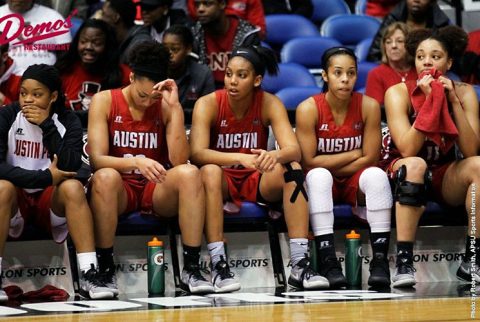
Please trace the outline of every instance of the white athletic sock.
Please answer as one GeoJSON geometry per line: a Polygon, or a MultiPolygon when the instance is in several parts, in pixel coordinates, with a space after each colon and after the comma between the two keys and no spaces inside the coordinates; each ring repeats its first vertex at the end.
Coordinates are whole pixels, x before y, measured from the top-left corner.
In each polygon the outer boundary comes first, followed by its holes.
{"type": "Polygon", "coordinates": [[[293,239],[290,239],[290,244],[291,262],[291,266],[293,267],[298,264],[298,262],[304,258],[305,258],[306,254],[308,254],[308,242],[307,238],[297,238],[293,239]]]}
{"type": "Polygon", "coordinates": [[[91,267],[92,263],[96,269],[98,265],[96,254],[96,252],[86,252],[84,253],[77,253],[77,259],[80,271],[84,272],[88,271],[91,267]]]}
{"type": "Polygon", "coordinates": [[[216,267],[214,266],[219,262],[221,258],[219,257],[222,256],[226,261],[226,257],[224,243],[223,241],[219,241],[217,242],[209,243],[207,246],[210,256],[212,264],[212,267],[216,267]]]}

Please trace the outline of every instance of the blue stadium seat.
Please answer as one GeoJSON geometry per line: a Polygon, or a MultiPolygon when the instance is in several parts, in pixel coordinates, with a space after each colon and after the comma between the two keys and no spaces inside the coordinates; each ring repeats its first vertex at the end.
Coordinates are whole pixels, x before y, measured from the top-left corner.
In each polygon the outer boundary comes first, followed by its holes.
{"type": "Polygon", "coordinates": [[[76,17],[71,17],[72,26],[70,29],[71,36],[72,38],[75,37],[76,34],[83,23],[84,22],[83,19],[76,17]]]}
{"type": "Polygon", "coordinates": [[[311,20],[318,25],[322,24],[324,20],[333,15],[340,14],[350,14],[351,12],[349,7],[347,3],[343,0],[312,0],[313,8],[313,12],[311,20]]]}
{"type": "Polygon", "coordinates": [[[337,39],[340,43],[353,49],[361,41],[367,38],[373,38],[376,34],[381,23],[376,19],[372,17],[364,15],[349,15],[343,14],[341,15],[335,15],[326,19],[321,26],[320,32],[322,36],[331,37],[337,39]]]}
{"type": "Polygon", "coordinates": [[[277,92],[276,95],[283,103],[288,110],[295,110],[298,105],[303,101],[311,96],[322,92],[322,88],[316,87],[290,87],[284,88],[277,92]]]}
{"type": "Polygon", "coordinates": [[[300,15],[288,14],[275,14],[265,16],[267,34],[265,41],[274,48],[279,49],[288,41],[294,38],[306,36],[314,36],[319,35],[318,29],[312,21],[300,15]]]}
{"type": "Polygon", "coordinates": [[[365,87],[368,74],[370,70],[378,66],[378,64],[370,62],[359,62],[358,65],[357,80],[355,84],[354,89],[356,91],[361,89],[365,87]]]}
{"type": "Polygon", "coordinates": [[[480,85],[473,85],[473,86],[475,90],[477,95],[477,98],[480,102],[480,85]]]}
{"type": "Polygon", "coordinates": [[[366,14],[367,0],[356,0],[355,5],[355,14],[360,15],[364,15],[366,14]]]}
{"type": "Polygon", "coordinates": [[[355,53],[357,57],[358,62],[362,62],[367,61],[367,58],[369,50],[373,40],[373,38],[367,38],[359,42],[355,48],[355,53]]]}
{"type": "Polygon", "coordinates": [[[324,52],[330,48],[341,45],[337,40],[329,37],[315,36],[317,37],[302,37],[293,39],[284,44],[280,54],[282,63],[287,63],[291,62],[300,64],[310,69],[313,68],[321,68],[321,58],[324,52]]]}
{"type": "Polygon", "coordinates": [[[301,65],[294,63],[279,63],[279,71],[277,75],[273,76],[266,74],[262,82],[262,88],[266,91],[274,94],[283,88],[293,86],[316,86],[316,82],[314,77],[307,68],[301,65]]]}

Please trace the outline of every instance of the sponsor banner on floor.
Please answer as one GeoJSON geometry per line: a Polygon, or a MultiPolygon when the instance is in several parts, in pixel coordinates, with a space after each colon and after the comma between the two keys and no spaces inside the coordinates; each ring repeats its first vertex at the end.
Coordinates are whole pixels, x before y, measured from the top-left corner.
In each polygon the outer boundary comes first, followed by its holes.
{"type": "Polygon", "coordinates": [[[3,287],[10,285],[17,285],[25,292],[37,290],[49,284],[67,291],[70,295],[74,294],[73,284],[69,258],[66,243],[61,244],[57,244],[51,240],[40,240],[36,241],[19,241],[9,242],[6,244],[5,251],[2,262],[2,269],[3,287]]]}

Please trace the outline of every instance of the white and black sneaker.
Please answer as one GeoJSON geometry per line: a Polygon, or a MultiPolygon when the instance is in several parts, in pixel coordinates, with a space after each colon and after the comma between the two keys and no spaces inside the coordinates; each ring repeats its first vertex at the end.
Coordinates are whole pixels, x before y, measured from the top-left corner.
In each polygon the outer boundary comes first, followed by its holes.
{"type": "Polygon", "coordinates": [[[411,262],[407,260],[403,259],[397,262],[395,274],[392,278],[392,286],[397,288],[408,287],[413,287],[416,283],[414,272],[416,271],[411,262]]]}
{"type": "Polygon", "coordinates": [[[113,299],[114,295],[111,290],[106,287],[102,277],[100,273],[96,270],[93,264],[91,264],[91,268],[87,271],[82,271],[80,279],[80,288],[79,292],[82,297],[92,299],[113,299]]]}
{"type": "Polygon", "coordinates": [[[240,283],[235,277],[234,273],[231,272],[228,264],[222,256],[220,256],[221,260],[216,263],[215,267],[213,267],[211,274],[213,287],[215,292],[218,293],[233,292],[239,290],[241,287],[240,283]]]}
{"type": "Polygon", "coordinates": [[[292,267],[290,276],[288,280],[289,285],[299,289],[313,290],[316,289],[328,289],[330,285],[328,279],[313,270],[308,257],[306,257],[301,260],[293,267],[292,267]]]}
{"type": "Polygon", "coordinates": [[[469,283],[471,283],[473,278],[477,284],[480,283],[480,265],[476,263],[474,264],[471,262],[466,262],[462,260],[460,265],[456,273],[457,278],[461,281],[469,283]],[[474,269],[472,272],[472,268],[474,269]]]}
{"type": "Polygon", "coordinates": [[[108,289],[113,293],[115,297],[119,295],[118,285],[117,284],[117,280],[114,268],[110,268],[100,274],[103,282],[108,289]]]}
{"type": "Polygon", "coordinates": [[[213,293],[214,289],[212,283],[205,278],[201,273],[199,265],[192,265],[189,267],[184,267],[181,276],[180,283],[180,287],[185,291],[192,294],[200,294],[213,293]]]}

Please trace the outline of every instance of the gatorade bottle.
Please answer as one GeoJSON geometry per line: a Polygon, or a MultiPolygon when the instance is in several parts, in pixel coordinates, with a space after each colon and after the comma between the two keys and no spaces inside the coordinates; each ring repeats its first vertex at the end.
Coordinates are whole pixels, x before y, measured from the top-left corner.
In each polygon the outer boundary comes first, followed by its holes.
{"type": "Polygon", "coordinates": [[[148,262],[148,291],[149,295],[159,295],[164,294],[165,288],[165,280],[164,259],[164,255],[163,242],[154,237],[151,241],[148,242],[147,260],[148,262]]]}
{"type": "Polygon", "coordinates": [[[357,286],[361,285],[362,269],[361,246],[360,234],[356,233],[353,229],[349,234],[346,234],[345,255],[345,263],[346,277],[348,285],[353,286],[357,286]]]}

